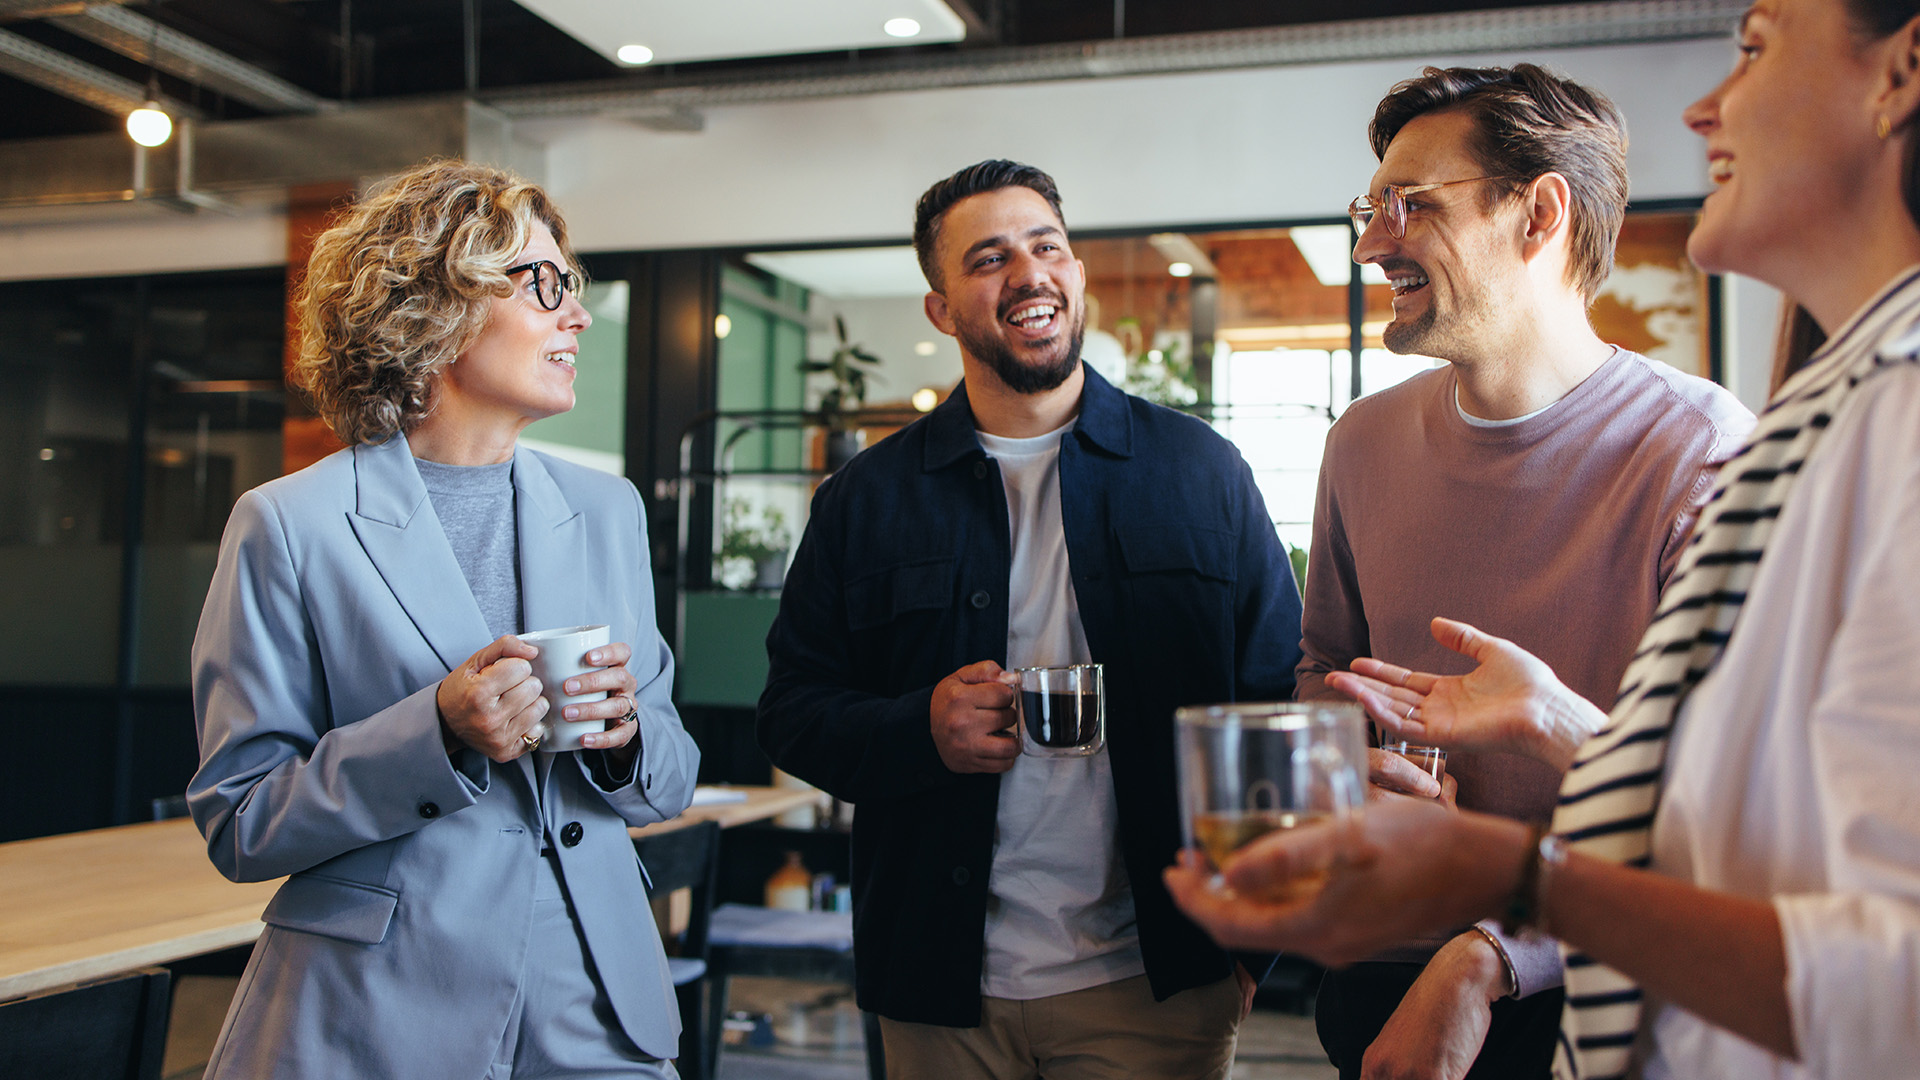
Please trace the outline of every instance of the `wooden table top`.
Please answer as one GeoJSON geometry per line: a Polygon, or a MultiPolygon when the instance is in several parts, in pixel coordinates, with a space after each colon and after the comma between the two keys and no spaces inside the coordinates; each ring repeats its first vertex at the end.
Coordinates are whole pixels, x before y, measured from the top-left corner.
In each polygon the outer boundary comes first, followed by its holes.
{"type": "Polygon", "coordinates": [[[191,821],[183,818],[0,844],[0,1000],[248,943],[262,932],[260,916],[280,881],[234,884],[220,875],[209,861],[204,842],[191,821]]]}
{"type": "MultiPolygon", "coordinates": [[[[260,916],[282,880],[241,884],[226,881],[209,862],[205,844],[191,820],[182,818],[0,844],[0,1000],[251,943],[264,929],[260,916]]],[[[697,806],[672,821],[632,830],[636,836],[711,819],[729,827],[767,818],[825,798],[819,791],[739,786],[746,800],[697,806]]]]}
{"type": "Polygon", "coordinates": [[[817,789],[735,785],[724,785],[700,790],[743,792],[747,797],[740,801],[711,803],[691,806],[679,816],[667,821],[629,829],[630,833],[637,837],[678,829],[703,821],[717,821],[723,829],[772,818],[791,810],[804,806],[825,807],[829,797],[817,789]]]}

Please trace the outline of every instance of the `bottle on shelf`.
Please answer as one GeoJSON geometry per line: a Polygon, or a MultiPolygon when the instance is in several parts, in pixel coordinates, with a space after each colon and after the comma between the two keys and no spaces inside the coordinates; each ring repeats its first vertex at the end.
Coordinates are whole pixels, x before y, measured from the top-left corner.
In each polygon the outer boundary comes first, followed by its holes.
{"type": "Polygon", "coordinates": [[[765,907],[777,910],[806,911],[810,909],[813,889],[813,876],[803,863],[799,851],[787,851],[784,865],[768,878],[765,888],[765,907]]]}

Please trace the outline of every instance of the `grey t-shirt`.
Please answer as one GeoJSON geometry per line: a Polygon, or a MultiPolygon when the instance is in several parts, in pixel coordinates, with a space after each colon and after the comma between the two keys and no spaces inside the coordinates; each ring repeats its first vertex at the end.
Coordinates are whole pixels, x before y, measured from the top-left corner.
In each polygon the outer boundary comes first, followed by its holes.
{"type": "Polygon", "coordinates": [[[416,458],[416,465],[463,574],[494,638],[523,630],[511,461],[481,466],[452,466],[416,458]]]}

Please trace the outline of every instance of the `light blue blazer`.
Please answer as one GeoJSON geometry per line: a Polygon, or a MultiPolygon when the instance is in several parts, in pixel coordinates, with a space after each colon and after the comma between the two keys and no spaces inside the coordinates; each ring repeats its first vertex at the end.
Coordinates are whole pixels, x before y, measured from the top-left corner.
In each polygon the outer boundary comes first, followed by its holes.
{"type": "Polygon", "coordinates": [[[552,841],[591,958],[625,1033],[649,1056],[675,1057],[679,1027],[673,991],[626,827],[673,818],[691,802],[699,755],[670,702],[672,658],[656,627],[643,507],[631,482],[520,448],[512,459],[523,610],[528,630],[606,622],[635,651],[628,667],[639,682],[640,750],[633,783],[607,793],[594,784],[581,751],[558,759],[537,810],[530,755],[501,766],[468,749],[446,753],[434,696],[440,679],[492,639],[401,436],[355,447],[242,495],[230,519],[191,655],[201,761],[187,801],[219,871],[238,882],[292,875],[275,897],[208,1068],[207,1077],[481,1077],[501,1042],[527,953],[543,826],[552,841]]]}

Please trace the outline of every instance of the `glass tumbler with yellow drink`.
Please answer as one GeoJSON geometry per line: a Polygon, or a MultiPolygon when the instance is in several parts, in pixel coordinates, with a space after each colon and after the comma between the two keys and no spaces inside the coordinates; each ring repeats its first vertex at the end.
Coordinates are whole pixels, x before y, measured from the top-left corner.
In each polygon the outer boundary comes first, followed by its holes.
{"type": "MultiPolygon", "coordinates": [[[[1213,888],[1227,890],[1221,875],[1240,849],[1271,832],[1326,821],[1343,821],[1362,812],[1367,743],[1364,711],[1351,702],[1278,702],[1186,707],[1176,711],[1177,761],[1184,843],[1203,850],[1214,870],[1213,888]]],[[[1306,898],[1324,885],[1324,875],[1292,879],[1280,894],[1259,897],[1274,903],[1306,898]]]]}

